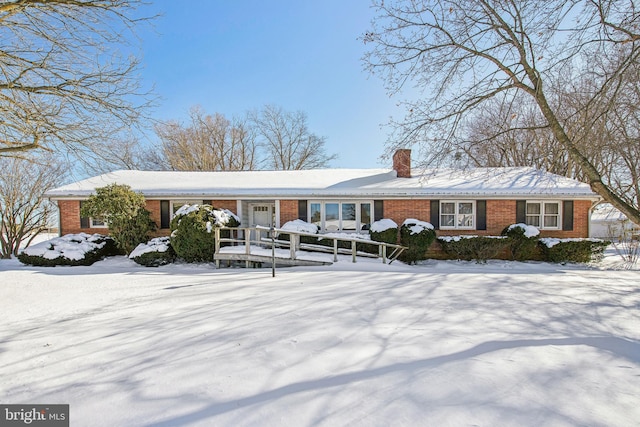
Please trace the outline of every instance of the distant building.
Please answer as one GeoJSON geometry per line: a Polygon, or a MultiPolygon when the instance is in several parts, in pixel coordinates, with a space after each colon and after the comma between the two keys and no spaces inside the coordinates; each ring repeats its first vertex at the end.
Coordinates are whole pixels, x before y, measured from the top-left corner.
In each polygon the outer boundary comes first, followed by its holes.
{"type": "Polygon", "coordinates": [[[608,203],[601,203],[594,207],[591,214],[590,237],[608,239],[617,239],[624,234],[637,238],[640,234],[640,226],[633,223],[620,211],[608,203]]]}

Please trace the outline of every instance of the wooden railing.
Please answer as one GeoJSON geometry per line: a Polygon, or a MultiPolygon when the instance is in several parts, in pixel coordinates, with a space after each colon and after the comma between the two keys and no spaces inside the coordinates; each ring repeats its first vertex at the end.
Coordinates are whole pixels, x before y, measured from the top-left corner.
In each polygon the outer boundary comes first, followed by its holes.
{"type": "MultiPolygon", "coordinates": [[[[394,262],[406,247],[399,245],[350,237],[341,237],[336,234],[327,235],[302,232],[257,226],[258,227],[215,228],[215,251],[214,258],[218,266],[221,259],[247,260],[247,266],[251,258],[264,258],[251,253],[252,247],[271,248],[272,252],[276,248],[289,248],[287,260],[294,261],[298,259],[297,251],[302,250],[312,252],[333,253],[333,262],[337,262],[339,254],[351,255],[352,262],[356,262],[358,256],[381,258],[383,263],[394,262]],[[302,236],[306,236],[320,240],[329,240],[333,243],[329,246],[300,241],[302,236]],[[223,253],[221,250],[225,245],[230,246],[244,246],[244,252],[223,253]],[[370,253],[356,250],[358,244],[378,247],[377,253],[370,253]],[[341,248],[338,242],[349,242],[349,248],[341,248]],[[288,235],[288,240],[280,239],[281,235],[288,235]],[[223,237],[223,230],[229,236],[223,237]]],[[[285,259],[280,255],[277,260],[285,259]]]]}

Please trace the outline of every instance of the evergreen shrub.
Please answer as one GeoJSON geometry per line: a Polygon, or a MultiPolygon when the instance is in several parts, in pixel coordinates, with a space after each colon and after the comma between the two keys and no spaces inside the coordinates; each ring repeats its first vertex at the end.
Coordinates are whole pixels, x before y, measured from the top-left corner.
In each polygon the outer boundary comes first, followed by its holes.
{"type": "Polygon", "coordinates": [[[507,249],[510,243],[506,237],[500,236],[442,236],[437,238],[444,252],[453,259],[466,260],[474,260],[480,263],[485,262],[489,259],[499,258],[498,255],[507,249]]]}
{"type": "Polygon", "coordinates": [[[433,225],[427,222],[421,221],[414,219],[406,219],[400,228],[400,244],[407,247],[401,254],[399,259],[406,263],[413,264],[417,261],[426,259],[426,252],[430,245],[434,242],[436,235],[433,225]]]}
{"type": "Polygon", "coordinates": [[[539,245],[546,261],[557,263],[587,263],[593,261],[598,261],[602,259],[604,251],[610,242],[597,239],[568,239],[542,238],[539,245]]]}
{"type": "Polygon", "coordinates": [[[176,213],[171,222],[171,237],[170,242],[177,256],[187,262],[212,262],[215,249],[215,244],[213,231],[215,227],[238,227],[240,223],[239,219],[234,214],[227,210],[216,209],[209,205],[195,205],[183,205],[176,213]]]}
{"type": "Polygon", "coordinates": [[[541,252],[538,243],[538,239],[539,231],[536,227],[527,225],[523,223],[519,223],[508,226],[503,230],[502,235],[507,237],[509,244],[509,252],[512,260],[522,261],[529,260],[537,260],[541,259],[541,252]]]}
{"type": "Polygon", "coordinates": [[[130,259],[141,265],[149,267],[156,267],[172,263],[176,258],[176,254],[170,243],[170,237],[161,237],[152,239],[147,243],[140,243],[129,256],[130,259]]]}

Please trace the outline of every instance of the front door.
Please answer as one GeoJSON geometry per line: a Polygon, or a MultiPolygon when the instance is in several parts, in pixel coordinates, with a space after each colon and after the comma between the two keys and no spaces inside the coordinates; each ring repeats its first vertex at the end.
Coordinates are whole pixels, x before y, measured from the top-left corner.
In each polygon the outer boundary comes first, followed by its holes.
{"type": "MultiPolygon", "coordinates": [[[[267,227],[275,226],[274,219],[275,204],[261,203],[259,204],[251,204],[249,207],[249,215],[250,227],[260,226],[267,227]]],[[[269,237],[269,233],[264,231],[259,233],[255,230],[252,230],[249,238],[254,242],[261,238],[269,237]]]]}
{"type": "Polygon", "coordinates": [[[271,227],[275,225],[273,216],[274,206],[273,204],[252,204],[250,208],[250,226],[253,227],[258,226],[271,227]]]}

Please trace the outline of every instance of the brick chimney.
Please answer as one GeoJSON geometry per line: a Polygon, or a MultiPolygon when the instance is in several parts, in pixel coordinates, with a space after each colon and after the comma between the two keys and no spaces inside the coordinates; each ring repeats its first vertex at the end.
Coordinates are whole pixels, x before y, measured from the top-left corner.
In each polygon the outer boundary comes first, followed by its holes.
{"type": "Polygon", "coordinates": [[[411,149],[397,149],[393,156],[393,168],[397,173],[397,177],[402,178],[411,178],[411,149]]]}

